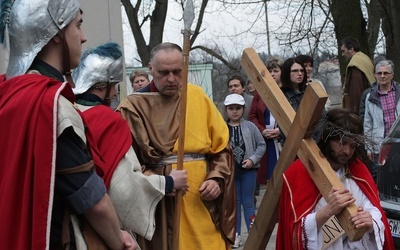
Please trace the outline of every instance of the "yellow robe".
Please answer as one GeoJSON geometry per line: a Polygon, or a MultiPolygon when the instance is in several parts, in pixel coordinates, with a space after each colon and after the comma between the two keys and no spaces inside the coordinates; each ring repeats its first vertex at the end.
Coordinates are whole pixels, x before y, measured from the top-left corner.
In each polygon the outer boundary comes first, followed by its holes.
{"type": "MultiPolygon", "coordinates": [[[[182,202],[179,244],[179,249],[219,249],[223,250],[230,249],[230,245],[234,239],[236,218],[233,173],[232,155],[228,144],[229,138],[229,132],[225,122],[213,103],[204,93],[200,87],[193,85],[188,85],[187,107],[185,141],[185,153],[205,154],[208,160],[185,162],[184,169],[188,169],[188,183],[190,187],[182,202]],[[222,188],[222,194],[215,200],[211,202],[202,201],[198,190],[201,184],[208,179],[216,179],[222,188]]],[[[123,117],[128,121],[133,135],[138,156],[142,164],[154,170],[154,164],[158,163],[163,157],[177,153],[179,122],[179,96],[163,96],[158,93],[150,92],[146,93],[134,93],[121,102],[119,109],[123,117]]],[[[140,241],[142,249],[171,249],[172,239],[171,216],[173,216],[174,204],[174,198],[166,196],[157,211],[156,226],[156,232],[151,242],[140,241]]],[[[160,166],[156,170],[160,172],[160,166]]],[[[161,172],[165,172],[163,166],[161,172]]]]}

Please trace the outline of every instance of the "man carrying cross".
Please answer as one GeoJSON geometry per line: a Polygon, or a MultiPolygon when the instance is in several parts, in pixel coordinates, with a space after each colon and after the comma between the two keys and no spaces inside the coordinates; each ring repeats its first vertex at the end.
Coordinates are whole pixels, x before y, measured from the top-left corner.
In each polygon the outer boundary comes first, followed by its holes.
{"type": "MultiPolygon", "coordinates": [[[[234,240],[236,218],[232,154],[229,144],[229,133],[225,122],[216,107],[199,87],[189,84],[187,89],[186,126],[184,145],[184,160],[183,169],[188,171],[187,181],[190,188],[183,198],[180,221],[179,249],[228,249],[234,240]]],[[[182,49],[178,45],[170,43],[162,43],[153,48],[150,58],[149,71],[153,78],[150,84],[124,99],[118,108],[123,118],[128,121],[134,140],[134,146],[140,162],[146,168],[145,173],[167,175],[172,168],[176,168],[180,110],[181,88],[183,61],[182,49]]],[[[151,241],[138,240],[142,249],[172,249],[172,221],[175,209],[173,197],[167,196],[160,202],[156,215],[156,231],[151,241]]]]}
{"type": "Polygon", "coordinates": [[[325,249],[393,249],[393,243],[386,217],[380,205],[377,188],[366,166],[357,158],[358,152],[363,146],[363,126],[362,121],[358,116],[347,110],[339,109],[332,109],[326,115],[326,119],[318,146],[343,184],[345,189],[334,187],[330,190],[329,199],[325,200],[309,175],[303,163],[299,160],[295,161],[283,175],[283,184],[280,202],[279,215],[279,224],[277,238],[277,249],[320,249],[324,247],[323,240],[324,226],[333,215],[338,215],[344,208],[353,203],[357,205],[358,209],[357,213],[349,218],[354,228],[368,228],[361,240],[351,241],[345,234],[341,235],[330,245],[325,249]]]}

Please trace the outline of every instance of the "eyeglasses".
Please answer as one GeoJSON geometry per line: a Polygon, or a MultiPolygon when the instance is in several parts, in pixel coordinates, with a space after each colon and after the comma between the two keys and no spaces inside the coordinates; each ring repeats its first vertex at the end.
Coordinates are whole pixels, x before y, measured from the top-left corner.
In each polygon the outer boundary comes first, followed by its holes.
{"type": "Polygon", "coordinates": [[[303,74],[304,72],[304,70],[302,69],[294,69],[289,72],[294,73],[299,73],[303,74]]]}
{"type": "Polygon", "coordinates": [[[379,76],[383,76],[381,75],[386,76],[393,74],[394,73],[388,72],[376,72],[375,75],[379,76]]]}

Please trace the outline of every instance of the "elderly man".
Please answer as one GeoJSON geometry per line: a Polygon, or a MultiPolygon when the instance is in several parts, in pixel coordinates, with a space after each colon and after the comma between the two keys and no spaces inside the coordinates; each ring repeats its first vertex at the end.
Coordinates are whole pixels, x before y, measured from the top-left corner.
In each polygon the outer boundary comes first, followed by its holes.
{"type": "MultiPolygon", "coordinates": [[[[187,105],[185,146],[184,169],[188,171],[188,180],[189,190],[183,198],[180,221],[179,249],[226,249],[234,242],[236,218],[232,153],[229,144],[229,134],[228,129],[223,119],[213,103],[205,94],[200,87],[189,84],[187,94],[187,105]]],[[[176,156],[177,152],[180,109],[179,111],[181,81],[183,62],[182,50],[178,45],[171,43],[162,43],[153,48],[149,65],[149,71],[153,78],[152,82],[147,86],[129,96],[121,102],[119,109],[123,117],[127,120],[134,138],[134,146],[141,164],[146,166],[146,173],[168,174],[171,168],[176,168],[176,156]]],[[[143,249],[172,249],[172,240],[174,205],[174,198],[165,196],[160,205],[157,212],[156,231],[152,241],[138,241],[143,249]]]]}
{"type": "Polygon", "coordinates": [[[363,148],[363,127],[361,118],[349,110],[343,109],[333,109],[327,112],[324,126],[318,146],[330,164],[336,175],[343,184],[344,188],[332,187],[327,200],[323,198],[301,160],[296,160],[283,175],[283,182],[279,212],[279,224],[277,236],[277,249],[287,250],[294,249],[324,249],[324,242],[323,237],[325,230],[330,224],[326,225],[332,216],[338,215],[344,208],[353,203],[357,205],[358,209],[357,213],[352,215],[348,218],[355,228],[367,228],[366,232],[360,240],[352,241],[344,234],[336,237],[332,244],[325,248],[330,250],[343,249],[393,249],[393,241],[387,219],[381,206],[377,188],[366,167],[357,156],[363,148]]]}
{"type": "Polygon", "coordinates": [[[366,89],[370,87],[375,80],[373,72],[373,65],[371,59],[366,55],[360,51],[360,46],[358,40],[354,38],[350,37],[345,37],[340,43],[342,55],[349,61],[348,66],[347,64],[345,79],[343,87],[343,96],[342,107],[350,110],[358,114],[362,94],[366,89]]]}
{"type": "Polygon", "coordinates": [[[376,180],[377,174],[377,164],[381,143],[389,131],[396,119],[400,111],[400,85],[393,80],[394,74],[394,65],[392,61],[388,60],[382,60],[375,65],[375,75],[377,82],[367,95],[365,104],[364,127],[364,133],[370,138],[374,145],[367,145],[367,151],[369,159],[374,162],[371,172],[374,179],[376,180]]]}

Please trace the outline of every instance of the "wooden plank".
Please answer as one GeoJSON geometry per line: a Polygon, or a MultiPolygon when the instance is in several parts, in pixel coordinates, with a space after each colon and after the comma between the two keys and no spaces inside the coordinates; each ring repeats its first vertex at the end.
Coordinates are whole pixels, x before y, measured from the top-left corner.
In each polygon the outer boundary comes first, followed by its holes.
{"type": "MultiPolygon", "coordinates": [[[[301,103],[294,119],[293,124],[290,128],[288,135],[289,140],[287,140],[281,154],[285,156],[279,158],[271,179],[270,179],[264,196],[259,207],[256,219],[243,249],[265,249],[271,235],[278,220],[278,206],[282,183],[282,175],[287,168],[294,160],[298,150],[304,137],[309,137],[313,134],[308,132],[313,130],[314,125],[311,121],[317,121],[324,107],[327,98],[323,96],[319,96],[317,92],[314,88],[322,87],[312,85],[307,88],[303,98],[306,100],[301,103]]],[[[294,109],[290,106],[292,110],[294,109]]]]}
{"type": "MultiPolygon", "coordinates": [[[[244,50],[241,62],[242,66],[263,100],[266,104],[277,121],[284,134],[288,135],[285,146],[291,139],[288,134],[295,116],[295,112],[269,73],[265,66],[252,47],[244,50]]],[[[322,195],[327,199],[330,190],[333,186],[341,188],[344,188],[342,184],[333,171],[325,157],[322,154],[316,144],[310,137],[302,140],[298,153],[299,157],[305,165],[311,177],[316,184],[322,195]]],[[[365,231],[365,229],[362,230],[353,228],[348,218],[352,214],[357,213],[357,206],[353,204],[343,210],[338,216],[341,225],[350,239],[357,240],[361,238],[365,231]]],[[[315,84],[310,84],[319,98],[327,98],[326,92],[315,84]]],[[[261,244],[266,242],[259,241],[259,238],[255,237],[254,239],[256,247],[245,249],[264,249],[266,245],[262,248],[261,244]]],[[[267,190],[266,195],[272,195],[275,200],[279,200],[279,195],[275,189],[271,191],[267,190]],[[271,192],[274,194],[269,194],[271,192]]],[[[281,174],[278,179],[274,178],[276,188],[281,185],[281,174]]],[[[259,228],[257,234],[260,235],[264,234],[267,227],[259,228]]],[[[268,208],[268,212],[275,211],[276,204],[268,204],[273,208],[268,208]]],[[[250,242],[257,230],[251,230],[249,237],[250,242]]],[[[300,120],[307,119],[307,116],[298,116],[300,120]]],[[[264,221],[263,224],[269,225],[272,219],[269,221],[264,221]]],[[[310,136],[310,130],[305,135],[310,136]]],[[[307,97],[302,100],[308,102],[307,97]]],[[[313,112],[311,108],[307,111],[313,112]]],[[[284,155],[283,151],[280,158],[284,155]]],[[[256,220],[261,216],[257,216],[256,220]]],[[[310,122],[315,123],[315,120],[310,122]]]]}
{"type": "MultiPolygon", "coordinates": [[[[330,165],[319,149],[315,142],[311,138],[304,140],[302,146],[298,153],[299,158],[301,159],[309,173],[314,182],[326,200],[328,199],[329,191],[333,187],[345,188],[341,182],[332,169],[330,165]],[[315,152],[320,152],[316,155],[315,152]]],[[[357,213],[357,206],[353,203],[344,209],[337,217],[339,221],[347,236],[353,241],[361,239],[365,232],[366,228],[359,229],[355,229],[352,225],[353,224],[349,221],[349,217],[357,213]]]]}

